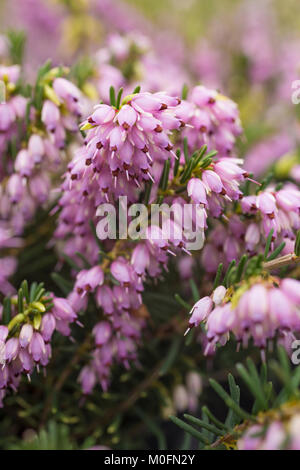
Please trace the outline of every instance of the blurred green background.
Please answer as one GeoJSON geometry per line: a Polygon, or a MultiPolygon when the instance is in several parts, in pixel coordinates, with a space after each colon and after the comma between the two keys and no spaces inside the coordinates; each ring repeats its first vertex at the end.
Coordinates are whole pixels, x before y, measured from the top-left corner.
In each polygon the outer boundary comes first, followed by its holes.
{"type": "MultiPolygon", "coordinates": [[[[228,12],[233,12],[238,6],[244,3],[244,0],[125,0],[144,14],[149,19],[162,28],[172,27],[189,42],[193,42],[201,36],[205,35],[210,25],[211,20],[215,17],[220,18],[224,13],[224,19],[228,12]]],[[[281,27],[288,33],[292,31],[297,31],[300,26],[300,4],[299,0],[270,0],[265,1],[256,1],[258,9],[262,4],[268,4],[271,10],[275,7],[278,13],[281,27]]]]}

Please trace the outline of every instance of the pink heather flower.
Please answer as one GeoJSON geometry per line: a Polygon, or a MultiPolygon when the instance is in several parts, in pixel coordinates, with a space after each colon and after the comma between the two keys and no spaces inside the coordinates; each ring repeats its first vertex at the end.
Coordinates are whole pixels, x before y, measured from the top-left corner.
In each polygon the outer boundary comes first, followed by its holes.
{"type": "Polygon", "coordinates": [[[253,425],[247,430],[243,436],[243,437],[238,440],[237,445],[238,450],[258,450],[262,440],[263,439],[259,436],[262,431],[262,429],[260,425],[253,425]]]}
{"type": "Polygon", "coordinates": [[[290,189],[282,189],[275,194],[276,201],[278,205],[282,210],[289,211],[298,211],[300,207],[300,191],[296,189],[292,189],[288,188],[290,189]]]}
{"type": "Polygon", "coordinates": [[[73,291],[68,295],[67,300],[73,309],[77,314],[79,311],[84,310],[87,308],[88,302],[88,298],[87,296],[83,296],[74,291],[73,291]]]}
{"type": "Polygon", "coordinates": [[[21,349],[18,357],[19,358],[22,365],[23,369],[26,374],[31,374],[34,368],[34,362],[31,355],[29,354],[28,350],[24,349],[21,349]]]}
{"type": "Polygon", "coordinates": [[[227,194],[231,199],[236,200],[241,198],[242,194],[239,188],[239,182],[243,181],[248,175],[245,171],[236,164],[228,159],[224,159],[214,164],[214,169],[221,179],[225,190],[227,194]]]}
{"type": "MultiPolygon", "coordinates": [[[[7,367],[3,367],[5,368],[0,369],[0,386],[1,392],[7,387],[9,379],[9,375],[7,367]]],[[[2,396],[2,400],[4,398],[3,394],[2,396]]]]}
{"type": "Polygon", "coordinates": [[[87,366],[82,369],[78,379],[81,385],[83,393],[87,395],[91,393],[96,383],[96,376],[95,372],[92,367],[87,366]]]}
{"type": "Polygon", "coordinates": [[[215,170],[218,175],[226,180],[230,182],[230,180],[238,180],[242,181],[243,179],[247,174],[244,170],[237,165],[234,161],[227,159],[222,159],[222,160],[216,163],[214,167],[215,170]]]}
{"type": "Polygon", "coordinates": [[[206,320],[209,315],[210,314],[213,307],[213,302],[211,298],[209,297],[204,297],[197,302],[192,309],[190,313],[191,316],[189,320],[189,326],[190,328],[199,326],[199,325],[202,321],[206,320]]]}
{"type": "Polygon", "coordinates": [[[68,301],[66,299],[62,298],[55,297],[53,300],[54,308],[53,306],[52,312],[56,319],[68,322],[73,322],[77,317],[77,316],[73,309],[70,305],[68,301]]]}
{"type": "Polygon", "coordinates": [[[104,285],[97,289],[96,296],[96,300],[98,305],[102,307],[105,313],[108,315],[112,314],[114,310],[114,306],[113,297],[111,289],[108,286],[104,285]]]}
{"type": "Polygon", "coordinates": [[[44,354],[45,355],[46,354],[46,350],[45,343],[41,334],[37,332],[34,332],[31,339],[28,350],[32,357],[35,362],[40,362],[44,354]]]}
{"type": "Polygon", "coordinates": [[[217,305],[221,304],[226,294],[226,289],[223,285],[219,286],[214,290],[212,295],[212,299],[215,305],[217,305]]]}
{"type": "Polygon", "coordinates": [[[12,338],[8,339],[5,345],[5,358],[8,362],[12,362],[17,357],[19,350],[19,342],[17,338],[12,338]]]}
{"type": "Polygon", "coordinates": [[[270,218],[275,216],[275,212],[277,211],[275,198],[272,194],[265,192],[260,194],[257,198],[257,207],[264,215],[268,215],[270,218]]]}
{"type": "Polygon", "coordinates": [[[256,245],[258,245],[261,236],[259,226],[255,223],[251,223],[248,227],[246,231],[245,238],[246,245],[248,249],[248,250],[252,251],[256,245]]]}
{"type": "Polygon", "coordinates": [[[246,213],[255,213],[257,210],[257,197],[255,196],[246,196],[242,198],[241,203],[241,207],[243,212],[246,213]]]}
{"type": "Polygon", "coordinates": [[[30,177],[29,182],[29,190],[31,195],[39,204],[43,204],[44,203],[48,200],[49,196],[49,192],[51,188],[51,183],[49,178],[47,174],[45,173],[41,173],[30,177]]]}
{"type": "Polygon", "coordinates": [[[182,280],[188,280],[192,278],[193,276],[193,271],[194,261],[192,257],[190,257],[182,256],[178,261],[178,269],[182,280]]]}
{"type": "Polygon", "coordinates": [[[175,386],[173,393],[173,403],[176,410],[180,413],[181,413],[188,409],[189,400],[188,391],[187,391],[185,386],[181,384],[175,386]]]}
{"type": "Polygon", "coordinates": [[[64,78],[59,77],[54,80],[53,84],[53,88],[56,93],[63,103],[64,101],[68,103],[72,102],[72,101],[76,103],[78,102],[81,96],[79,89],[71,82],[68,80],[64,78]]]}
{"type": "Polygon", "coordinates": [[[202,391],[203,387],[202,379],[200,374],[194,371],[190,371],[187,375],[186,378],[186,382],[188,391],[196,397],[199,397],[202,391]]]}
{"type": "Polygon", "coordinates": [[[202,255],[201,256],[202,262],[205,266],[208,273],[216,273],[218,267],[220,263],[220,256],[218,251],[212,244],[208,243],[206,243],[202,251],[202,255]]]}
{"type": "MultiPolygon", "coordinates": [[[[8,280],[9,277],[13,275],[16,269],[16,260],[11,257],[6,257],[1,259],[0,274],[0,291],[6,296],[15,295],[15,289],[8,280]]],[[[5,234],[4,238],[0,229],[0,247],[4,248],[7,247],[13,247],[22,246],[18,243],[14,244],[14,239],[12,238],[10,233],[5,234]]],[[[1,341],[1,334],[0,339],[1,341]]],[[[1,311],[1,306],[0,309],[1,311]]]]}
{"type": "Polygon", "coordinates": [[[287,297],[292,300],[292,302],[300,304],[300,296],[299,285],[299,281],[292,279],[286,278],[281,281],[281,286],[282,290],[287,297]]]}
{"type": "Polygon", "coordinates": [[[240,249],[240,245],[238,241],[236,239],[229,237],[227,237],[224,242],[224,252],[226,253],[226,257],[229,262],[238,259],[240,249]]]}
{"type": "Polygon", "coordinates": [[[262,425],[252,425],[245,433],[237,442],[237,446],[238,450],[277,450],[290,449],[289,442],[289,434],[282,423],[278,421],[275,421],[270,424],[265,432],[264,432],[262,425]]]}
{"type": "Polygon", "coordinates": [[[165,237],[163,232],[161,228],[155,225],[152,225],[147,227],[146,232],[146,237],[149,243],[150,249],[153,247],[155,249],[159,249],[165,251],[169,250],[168,249],[168,241],[165,237]]]}
{"type": "Polygon", "coordinates": [[[102,285],[104,281],[104,275],[103,271],[100,266],[96,266],[88,270],[84,270],[79,272],[77,276],[76,285],[75,283],[75,288],[80,295],[83,291],[87,292],[94,291],[97,287],[102,285]]]}
{"type": "Polygon", "coordinates": [[[229,304],[227,304],[223,307],[218,306],[213,309],[207,320],[207,338],[209,342],[213,342],[213,340],[220,342],[221,346],[225,344],[229,338],[229,331],[233,323],[234,319],[234,313],[229,304]]]}
{"type": "Polygon", "coordinates": [[[7,191],[9,196],[12,203],[13,204],[20,202],[24,193],[24,187],[23,183],[22,178],[19,174],[15,173],[9,178],[7,186],[7,191]]]}
{"type": "Polygon", "coordinates": [[[24,97],[20,95],[15,95],[17,96],[13,96],[10,100],[9,103],[13,110],[16,118],[22,119],[25,117],[27,104],[28,100],[24,97]]]}
{"type": "Polygon", "coordinates": [[[0,103],[0,132],[4,132],[8,131],[15,119],[15,114],[13,109],[9,103],[0,103]]]}
{"type": "Polygon", "coordinates": [[[29,177],[31,174],[34,167],[34,160],[31,155],[27,150],[21,150],[18,154],[16,158],[15,165],[15,171],[19,173],[23,177],[29,177]]]}
{"type": "Polygon", "coordinates": [[[120,259],[113,262],[110,267],[111,273],[115,279],[121,283],[124,287],[128,287],[131,285],[132,281],[132,269],[129,264],[126,263],[125,260],[120,259]]]}
{"type": "Polygon", "coordinates": [[[50,341],[54,331],[55,331],[56,325],[56,321],[54,315],[51,313],[47,313],[42,317],[41,327],[40,331],[45,342],[47,343],[50,341]]]}
{"type": "Polygon", "coordinates": [[[148,250],[146,245],[143,243],[139,243],[135,248],[131,256],[131,263],[133,267],[134,270],[138,276],[140,276],[144,275],[150,264],[150,254],[148,250]]]}
{"type": "Polygon", "coordinates": [[[93,333],[95,337],[95,343],[97,347],[101,347],[102,346],[109,341],[110,338],[112,333],[111,325],[109,322],[105,321],[103,322],[97,323],[93,329],[93,333]]]}
{"type": "Polygon", "coordinates": [[[30,344],[33,334],[33,329],[32,325],[28,324],[24,324],[21,329],[19,337],[20,346],[23,348],[25,348],[30,344]]]}
{"type": "Polygon", "coordinates": [[[31,156],[32,156],[34,163],[40,163],[45,152],[45,149],[43,139],[38,135],[34,134],[29,138],[28,145],[28,151],[31,156]]]}
{"type": "Polygon", "coordinates": [[[194,178],[190,179],[188,184],[187,186],[187,190],[189,197],[191,197],[192,201],[197,204],[201,204],[205,205],[207,204],[206,191],[205,187],[201,180],[197,178],[194,178]]]}
{"type": "Polygon", "coordinates": [[[41,118],[46,127],[49,132],[54,132],[59,122],[60,116],[59,108],[52,102],[52,101],[48,100],[43,104],[42,114],[41,118]]]}
{"type": "Polygon", "coordinates": [[[221,193],[225,191],[222,181],[220,177],[216,172],[209,170],[205,170],[202,175],[202,180],[208,191],[209,192],[213,191],[213,192],[217,193],[221,193]]]}

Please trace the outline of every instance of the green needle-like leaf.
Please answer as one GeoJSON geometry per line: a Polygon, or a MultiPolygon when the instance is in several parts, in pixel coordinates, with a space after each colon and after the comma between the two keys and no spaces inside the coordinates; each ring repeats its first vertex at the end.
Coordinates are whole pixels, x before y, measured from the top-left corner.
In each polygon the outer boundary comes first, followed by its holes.
{"type": "Polygon", "coordinates": [[[110,93],[109,91],[110,97],[110,102],[111,106],[117,107],[116,106],[116,97],[115,90],[113,86],[110,87],[110,93]]]}
{"type": "Polygon", "coordinates": [[[187,414],[184,414],[184,417],[189,421],[194,424],[211,432],[217,436],[222,436],[226,433],[223,431],[222,431],[215,426],[207,423],[204,421],[187,414]]]}
{"type": "Polygon", "coordinates": [[[267,261],[271,261],[277,258],[277,257],[281,252],[284,248],[286,244],[285,242],[282,242],[272,253],[267,259],[267,261]]]}
{"type": "Polygon", "coordinates": [[[222,398],[226,405],[234,411],[238,416],[244,420],[252,420],[254,419],[251,415],[240,408],[230,396],[223,388],[222,386],[217,383],[214,379],[209,379],[209,382],[218,395],[222,398]]]}
{"type": "Polygon", "coordinates": [[[264,259],[266,260],[268,256],[270,248],[272,241],[274,231],[273,227],[270,231],[270,232],[267,238],[266,245],[264,253],[264,259]]]}
{"type": "Polygon", "coordinates": [[[174,416],[170,416],[170,420],[179,427],[185,431],[190,434],[201,442],[206,445],[209,445],[210,443],[203,435],[203,434],[198,431],[193,427],[189,425],[183,421],[178,418],[174,416]]]}

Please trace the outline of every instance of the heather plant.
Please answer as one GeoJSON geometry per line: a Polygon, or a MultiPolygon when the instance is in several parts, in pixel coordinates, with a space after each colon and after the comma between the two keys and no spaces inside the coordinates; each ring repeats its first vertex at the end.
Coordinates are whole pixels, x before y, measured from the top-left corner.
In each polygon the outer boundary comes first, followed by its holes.
{"type": "MultiPolygon", "coordinates": [[[[122,1],[27,1],[21,6],[12,1],[1,5],[10,19],[0,37],[0,271],[0,447],[4,449],[240,449],[299,449],[299,414],[300,254],[299,127],[296,105],[282,102],[289,80],[297,78],[287,56],[284,67],[274,50],[282,31],[277,33],[275,17],[266,18],[264,8],[252,9],[247,2],[228,14],[230,28],[246,9],[245,30],[239,43],[233,39],[242,34],[237,26],[228,44],[221,41],[229,35],[226,24],[215,38],[213,26],[201,46],[187,47],[179,36],[177,52],[172,27],[164,33],[122,1]],[[253,115],[244,106],[259,91],[265,99],[256,119],[262,119],[261,129],[253,128],[253,115]],[[57,49],[52,51],[46,38],[55,25],[57,49]],[[221,53],[232,60],[220,71],[215,59],[221,53]],[[26,32],[11,30],[14,16],[26,32]],[[264,29],[257,24],[256,14],[264,19],[264,29]],[[230,83],[236,73],[242,78],[241,83],[230,83]]],[[[172,1],[175,14],[180,5],[172,1]]],[[[294,47],[290,62],[298,55],[294,47]]]]}

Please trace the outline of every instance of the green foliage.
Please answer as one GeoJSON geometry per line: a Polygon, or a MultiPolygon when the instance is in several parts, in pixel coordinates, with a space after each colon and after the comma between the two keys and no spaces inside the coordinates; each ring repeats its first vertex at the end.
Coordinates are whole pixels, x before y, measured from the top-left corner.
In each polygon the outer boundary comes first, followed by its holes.
{"type": "Polygon", "coordinates": [[[34,434],[28,433],[26,438],[17,442],[9,447],[9,450],[72,450],[86,449],[92,446],[94,443],[94,439],[87,439],[79,449],[71,436],[71,431],[69,427],[63,424],[59,424],[54,421],[50,421],[45,429],[41,430],[38,434],[32,433],[34,434]]]}
{"type": "Polygon", "coordinates": [[[26,33],[23,31],[19,31],[11,30],[7,32],[7,36],[9,41],[9,47],[10,57],[13,64],[22,64],[26,42],[26,33]]]}
{"type": "Polygon", "coordinates": [[[279,360],[271,360],[269,367],[264,361],[260,367],[256,366],[251,358],[247,358],[246,365],[239,363],[236,366],[236,370],[246,387],[245,392],[250,393],[252,399],[249,403],[249,409],[245,410],[240,403],[240,388],[236,383],[235,379],[232,374],[228,374],[228,382],[229,392],[220,384],[214,378],[209,380],[211,386],[216,393],[222,400],[227,408],[227,416],[223,421],[215,417],[208,407],[202,407],[202,416],[205,415],[209,419],[204,421],[195,417],[185,414],[184,417],[186,421],[173,417],[169,418],[177,425],[186,432],[198,440],[200,444],[205,444],[205,449],[220,448],[224,448],[225,437],[231,436],[231,440],[235,440],[241,435],[242,431],[236,426],[245,423],[249,425],[256,422],[258,416],[262,417],[265,412],[269,412],[273,409],[275,410],[288,402],[300,400],[300,393],[299,389],[300,379],[300,368],[295,368],[292,370],[289,359],[286,352],[282,347],[278,347],[277,354],[279,360]],[[275,390],[274,383],[276,376],[281,383],[279,390],[275,390]],[[203,433],[205,429],[211,433],[209,439],[205,438],[203,433]],[[270,381],[271,371],[275,372],[275,377],[270,381]]]}
{"type": "Polygon", "coordinates": [[[73,78],[78,87],[81,89],[88,80],[93,77],[95,72],[94,67],[94,65],[92,61],[89,57],[84,57],[79,60],[76,63],[72,68],[70,73],[70,77],[73,78]]]}

